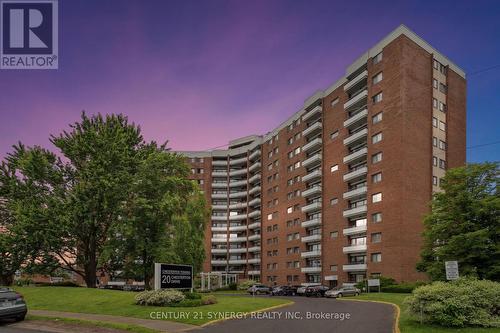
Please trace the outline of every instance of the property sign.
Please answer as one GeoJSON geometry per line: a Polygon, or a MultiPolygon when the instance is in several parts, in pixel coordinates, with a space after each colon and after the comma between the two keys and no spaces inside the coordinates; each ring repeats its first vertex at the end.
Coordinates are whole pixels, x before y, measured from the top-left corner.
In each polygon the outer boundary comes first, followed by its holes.
{"type": "Polygon", "coordinates": [[[457,261],[447,261],[445,262],[446,278],[448,280],[455,280],[459,278],[459,274],[458,263],[457,261]]]}
{"type": "Polygon", "coordinates": [[[193,288],[193,267],[189,265],[163,264],[165,263],[155,263],[155,289],[189,289],[193,288]]]}
{"type": "Polygon", "coordinates": [[[380,279],[369,279],[367,280],[368,284],[368,287],[376,287],[380,286],[380,279]]]}

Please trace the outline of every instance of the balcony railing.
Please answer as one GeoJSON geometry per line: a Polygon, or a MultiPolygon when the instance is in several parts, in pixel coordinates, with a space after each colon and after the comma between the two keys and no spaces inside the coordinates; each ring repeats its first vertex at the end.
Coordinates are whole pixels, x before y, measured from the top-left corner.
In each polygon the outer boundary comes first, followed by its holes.
{"type": "Polygon", "coordinates": [[[303,146],[302,149],[303,152],[307,152],[316,148],[321,147],[322,143],[322,138],[318,137],[310,141],[303,146]]]}
{"type": "Polygon", "coordinates": [[[260,228],[261,226],[261,222],[256,222],[252,223],[248,225],[248,229],[253,229],[260,228]]]}
{"type": "Polygon", "coordinates": [[[254,193],[259,193],[261,191],[261,187],[259,186],[255,186],[251,188],[250,189],[248,193],[251,195],[256,194],[254,193]]]}
{"type": "Polygon", "coordinates": [[[321,225],[321,218],[313,218],[315,219],[307,220],[301,223],[301,226],[305,228],[317,226],[321,225]]]}
{"type": "Polygon", "coordinates": [[[343,253],[347,254],[348,253],[357,253],[366,252],[367,250],[367,245],[365,244],[363,245],[352,245],[343,247],[343,253]]]}
{"type": "Polygon", "coordinates": [[[259,210],[255,210],[253,211],[249,213],[248,212],[248,217],[250,218],[254,218],[260,216],[261,216],[261,211],[259,210]]]}
{"type": "Polygon", "coordinates": [[[229,172],[229,175],[232,176],[238,176],[247,174],[247,169],[241,169],[237,170],[233,170],[229,172]]]}
{"type": "Polygon", "coordinates": [[[322,106],[320,105],[318,105],[311,110],[306,113],[302,116],[302,120],[305,121],[308,119],[312,118],[313,116],[321,114],[322,110],[322,106]]]}
{"type": "Polygon", "coordinates": [[[261,163],[259,162],[257,162],[253,164],[249,167],[248,171],[249,170],[251,172],[252,172],[260,168],[261,167],[261,163]]]}
{"type": "Polygon", "coordinates": [[[314,266],[310,267],[302,267],[301,270],[302,273],[321,273],[321,266],[314,266]]]}
{"type": "Polygon", "coordinates": [[[321,234],[313,234],[311,235],[305,236],[301,238],[301,241],[305,243],[312,242],[320,241],[321,239],[321,234]]]}
{"type": "Polygon", "coordinates": [[[249,270],[248,273],[248,275],[260,275],[260,270],[249,270]]]}
{"type": "Polygon", "coordinates": [[[367,225],[361,225],[359,226],[355,226],[343,229],[343,234],[347,236],[356,234],[365,233],[367,230],[367,225]]]}
{"type": "Polygon", "coordinates": [[[305,182],[311,181],[321,177],[322,173],[320,168],[306,174],[306,175],[302,177],[302,181],[305,182]]]}
{"type": "Polygon", "coordinates": [[[306,205],[301,208],[301,211],[304,213],[310,212],[321,209],[322,206],[321,201],[317,201],[319,202],[314,202],[306,205]]]}
{"type": "Polygon", "coordinates": [[[245,253],[247,252],[247,248],[246,247],[243,247],[239,248],[229,248],[229,253],[235,253],[233,254],[240,253],[245,253]]]}
{"type": "Polygon", "coordinates": [[[227,188],[228,184],[227,182],[212,182],[212,188],[227,188]]]}
{"type": "Polygon", "coordinates": [[[349,118],[344,121],[344,127],[348,128],[354,124],[358,123],[359,122],[364,119],[366,119],[368,114],[368,110],[366,108],[349,118]]]}
{"type": "Polygon", "coordinates": [[[345,181],[348,181],[356,178],[364,176],[367,174],[368,168],[365,166],[358,169],[345,174],[343,177],[344,182],[345,181]]]}
{"type": "Polygon", "coordinates": [[[363,129],[349,136],[343,140],[344,145],[349,145],[356,142],[360,140],[366,139],[368,133],[368,129],[366,128],[363,129]]]}
{"type": "Polygon", "coordinates": [[[343,193],[343,198],[346,199],[351,199],[356,197],[360,197],[366,195],[367,191],[367,186],[362,186],[360,187],[343,193]]]}
{"type": "Polygon", "coordinates": [[[247,158],[245,157],[240,158],[231,160],[230,159],[230,163],[228,163],[232,166],[235,165],[246,164],[247,162],[247,158]]]}
{"type": "Polygon", "coordinates": [[[211,248],[211,253],[216,254],[226,254],[228,250],[229,249],[219,249],[213,248],[212,250],[211,248]]]}
{"type": "Polygon", "coordinates": [[[314,186],[309,188],[301,192],[302,197],[309,197],[316,194],[320,194],[322,191],[322,186],[320,185],[316,185],[314,186]]]}
{"type": "Polygon", "coordinates": [[[366,99],[368,95],[368,91],[366,89],[362,91],[354,96],[344,104],[344,109],[347,110],[350,108],[354,106],[362,103],[366,103],[366,99]]]}
{"type": "Polygon", "coordinates": [[[245,180],[233,181],[229,183],[229,187],[237,187],[246,186],[247,184],[246,178],[245,180]]]}
{"type": "Polygon", "coordinates": [[[344,210],[343,215],[343,217],[347,218],[356,216],[366,214],[367,210],[367,206],[365,205],[357,207],[356,207],[344,210]]]}
{"type": "Polygon", "coordinates": [[[304,167],[308,167],[313,165],[321,163],[322,157],[321,153],[316,153],[308,158],[302,162],[302,164],[304,167]]]}
{"type": "Polygon", "coordinates": [[[368,150],[367,147],[364,147],[344,157],[343,160],[344,163],[349,163],[353,161],[361,158],[367,155],[368,150]]]}
{"type": "Polygon", "coordinates": [[[229,242],[245,242],[247,241],[247,237],[243,236],[239,237],[232,237],[228,238],[229,240],[229,242]]]}
{"type": "Polygon", "coordinates": [[[240,226],[231,226],[229,227],[229,231],[235,231],[233,232],[239,231],[243,231],[247,230],[247,226],[246,225],[242,225],[240,226]]]}
{"type": "Polygon", "coordinates": [[[261,177],[261,175],[259,174],[255,174],[254,176],[250,177],[249,182],[250,183],[254,183],[258,181],[260,181],[261,177]]]}
{"type": "Polygon", "coordinates": [[[227,166],[227,160],[213,160],[212,163],[213,166],[227,166]]]}
{"type": "Polygon", "coordinates": [[[249,247],[248,250],[248,252],[260,252],[261,250],[260,246],[252,246],[254,247],[249,247]]]}
{"type": "Polygon", "coordinates": [[[366,70],[365,70],[345,84],[344,87],[344,91],[348,91],[349,89],[353,87],[357,84],[361,82],[362,80],[366,79],[368,75],[368,71],[366,70]]]}
{"type": "Polygon", "coordinates": [[[316,121],[316,122],[312,124],[304,130],[302,131],[302,135],[303,137],[307,137],[310,135],[315,134],[321,132],[322,128],[322,124],[320,121],[316,121]]]}
{"type": "Polygon", "coordinates": [[[306,251],[301,253],[301,257],[303,258],[320,257],[321,255],[321,250],[315,250],[311,251],[306,251]]]}
{"type": "Polygon", "coordinates": [[[259,149],[255,151],[249,155],[249,160],[253,160],[260,156],[261,154],[261,153],[260,149],[259,149]]]}
{"type": "Polygon", "coordinates": [[[346,272],[362,271],[366,271],[367,269],[367,264],[346,264],[348,265],[343,265],[343,271],[346,272]]]}
{"type": "Polygon", "coordinates": [[[248,236],[248,240],[251,241],[253,241],[261,239],[261,235],[259,234],[253,234],[255,235],[248,236]]]}

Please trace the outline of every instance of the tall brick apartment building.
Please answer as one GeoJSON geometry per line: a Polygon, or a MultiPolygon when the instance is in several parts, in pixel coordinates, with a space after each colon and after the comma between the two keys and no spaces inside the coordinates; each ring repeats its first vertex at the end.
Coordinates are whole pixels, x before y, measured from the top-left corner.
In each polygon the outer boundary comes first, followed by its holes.
{"type": "Polygon", "coordinates": [[[333,286],[344,283],[360,281],[367,277],[383,275],[403,282],[426,278],[415,270],[421,246],[422,219],[428,211],[432,193],[439,190],[439,183],[446,169],[465,165],[466,80],[463,71],[405,26],[400,26],[359,58],[347,68],[345,76],[323,91],[319,91],[305,101],[304,107],[268,134],[243,137],[230,142],[228,149],[197,152],[182,152],[192,164],[192,178],[198,180],[212,209],[212,215],[206,230],[206,259],[203,270],[231,272],[269,284],[306,284],[321,283],[333,286]]]}

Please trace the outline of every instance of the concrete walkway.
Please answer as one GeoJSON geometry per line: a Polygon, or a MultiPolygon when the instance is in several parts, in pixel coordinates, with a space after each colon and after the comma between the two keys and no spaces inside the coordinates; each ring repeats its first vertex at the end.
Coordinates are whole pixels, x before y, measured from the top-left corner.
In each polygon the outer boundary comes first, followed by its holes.
{"type": "Polygon", "coordinates": [[[82,320],[99,321],[112,323],[136,325],[163,332],[173,333],[177,332],[181,332],[194,329],[198,329],[201,327],[198,326],[163,320],[153,320],[118,316],[94,314],[77,313],[56,311],[36,310],[29,310],[29,314],[38,316],[51,317],[74,319],[82,320]]]}

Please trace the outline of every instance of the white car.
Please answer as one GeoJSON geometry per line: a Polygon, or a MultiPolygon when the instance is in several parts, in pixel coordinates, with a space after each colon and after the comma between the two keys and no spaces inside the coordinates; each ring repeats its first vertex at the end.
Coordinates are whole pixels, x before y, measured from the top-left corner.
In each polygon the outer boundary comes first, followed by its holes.
{"type": "Polygon", "coordinates": [[[296,294],[300,296],[304,296],[305,294],[306,288],[308,287],[302,286],[298,288],[297,289],[296,294]]]}
{"type": "Polygon", "coordinates": [[[347,287],[340,287],[332,289],[326,291],[324,295],[325,297],[338,298],[346,296],[357,296],[362,292],[357,288],[353,287],[349,286],[350,287],[345,286],[347,287]]]}

